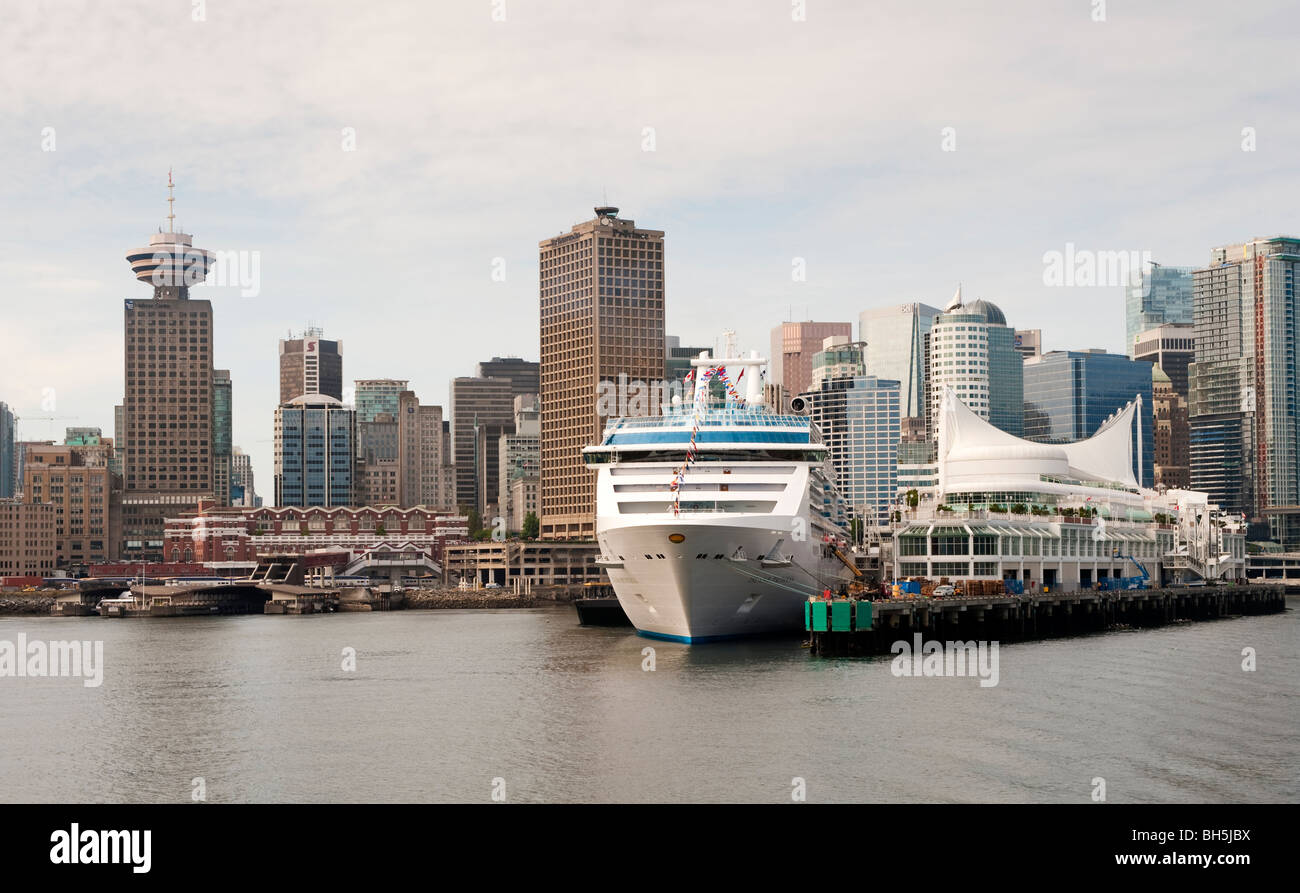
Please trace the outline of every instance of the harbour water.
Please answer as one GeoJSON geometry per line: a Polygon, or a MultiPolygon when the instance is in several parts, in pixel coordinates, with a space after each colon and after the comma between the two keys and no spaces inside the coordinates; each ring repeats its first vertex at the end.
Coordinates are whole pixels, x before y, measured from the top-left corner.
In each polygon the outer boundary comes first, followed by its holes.
{"type": "Polygon", "coordinates": [[[0,618],[0,640],[103,640],[104,683],[88,688],[79,678],[0,678],[0,802],[187,802],[199,777],[209,802],[490,802],[495,778],[511,802],[791,802],[792,779],[804,778],[808,802],[1090,802],[1094,778],[1104,778],[1108,802],[1295,802],[1300,799],[1300,619],[1293,600],[1287,613],[1003,646],[998,685],[982,688],[976,678],[896,678],[889,658],[815,658],[795,638],[688,646],[639,638],[628,629],[579,628],[571,608],[176,619],[0,618]],[[1257,670],[1242,671],[1244,648],[1255,649],[1257,670]],[[355,649],[355,671],[344,670],[345,649],[355,649]],[[655,671],[644,670],[646,647],[654,648],[655,671]]]}

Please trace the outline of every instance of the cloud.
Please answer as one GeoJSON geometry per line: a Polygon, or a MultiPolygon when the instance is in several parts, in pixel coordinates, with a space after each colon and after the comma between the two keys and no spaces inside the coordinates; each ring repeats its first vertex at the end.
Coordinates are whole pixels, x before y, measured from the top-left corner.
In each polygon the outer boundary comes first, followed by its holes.
{"type": "Polygon", "coordinates": [[[789,314],[854,321],[860,309],[907,299],[943,303],[958,280],[1004,307],[1013,326],[1043,328],[1047,348],[1122,347],[1123,305],[1119,290],[1048,289],[1042,283],[1042,253],[1065,246],[1147,250],[1166,263],[1201,263],[1213,245],[1295,228],[1283,196],[1295,194],[1294,14],[1287,3],[1252,2],[1249,15],[1224,16],[1219,3],[1108,4],[1108,22],[1090,21],[1091,4],[1069,0],[980,5],[810,1],[807,22],[794,22],[784,0],[505,3],[506,22],[492,21],[493,3],[207,2],[205,21],[192,21],[190,4],[55,2],[17,5],[0,40],[0,145],[9,175],[0,182],[0,279],[10,325],[2,338],[37,354],[0,351],[0,383],[24,394],[52,375],[68,376],[78,415],[110,422],[121,393],[121,299],[148,293],[130,278],[123,254],[164,221],[166,170],[176,169],[178,218],[204,248],[261,252],[263,293],[254,300],[216,293],[216,365],[233,370],[237,442],[253,455],[262,492],[270,492],[276,339],[312,321],[345,343],[345,377],[407,377],[424,401],[447,403],[447,381],[497,353],[537,357],[536,243],[584,219],[606,197],[640,224],[667,231],[667,326],[688,343],[711,343],[719,329],[736,328],[743,344],[766,348],[768,329],[789,314]],[[1241,127],[1258,128],[1258,152],[1240,151],[1241,127]],[[806,258],[808,281],[789,280],[794,256],[806,258]],[[958,151],[941,151],[941,129],[955,128],[958,151]],[[506,258],[507,281],[490,280],[495,257],[506,258]],[[42,128],[53,128],[57,151],[42,152],[42,128]],[[344,151],[345,128],[354,128],[356,151],[344,151]]]}

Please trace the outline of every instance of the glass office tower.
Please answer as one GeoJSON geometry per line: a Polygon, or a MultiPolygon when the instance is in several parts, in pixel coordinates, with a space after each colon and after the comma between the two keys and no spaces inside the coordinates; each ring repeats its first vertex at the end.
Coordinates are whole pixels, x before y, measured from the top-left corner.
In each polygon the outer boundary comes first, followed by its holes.
{"type": "Polygon", "coordinates": [[[275,431],[275,500],[277,506],[347,506],[354,503],[355,412],[332,398],[324,395],[305,395],[277,409],[275,431]]]}
{"type": "Polygon", "coordinates": [[[926,372],[924,346],[925,337],[941,310],[919,302],[862,311],[859,317],[859,340],[866,343],[863,357],[867,376],[899,381],[902,401],[901,408],[904,417],[924,417],[926,401],[926,372]]]}
{"type": "MultiPolygon", "coordinates": [[[[1043,443],[1070,443],[1091,437],[1106,419],[1140,395],[1142,400],[1139,422],[1141,433],[1140,467],[1135,464],[1134,473],[1140,484],[1151,487],[1153,478],[1154,449],[1152,419],[1152,364],[1097,350],[1084,351],[1054,351],[1023,361],[1025,438],[1043,443]]],[[[1134,447],[1136,456],[1138,432],[1134,431],[1134,447]]]]}
{"type": "Polygon", "coordinates": [[[1130,357],[1134,356],[1134,341],[1139,333],[1166,324],[1191,324],[1193,320],[1193,267],[1163,266],[1154,263],[1142,272],[1139,281],[1126,287],[1126,334],[1125,351],[1130,357]]]}

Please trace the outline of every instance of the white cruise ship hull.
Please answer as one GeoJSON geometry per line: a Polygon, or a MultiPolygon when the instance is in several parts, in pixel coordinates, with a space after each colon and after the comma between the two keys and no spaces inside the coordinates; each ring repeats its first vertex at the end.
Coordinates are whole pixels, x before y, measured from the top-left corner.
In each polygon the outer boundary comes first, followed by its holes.
{"type": "Polygon", "coordinates": [[[799,632],[804,628],[803,605],[809,594],[850,580],[850,571],[818,541],[791,542],[791,519],[760,516],[725,521],[717,518],[683,518],[608,528],[598,534],[606,556],[620,556],[622,566],[607,569],[619,603],[639,633],[646,636],[691,643],[762,634],[799,632]],[[765,567],[759,556],[767,556],[780,542],[779,557],[791,559],[788,566],[765,567]],[[673,533],[685,536],[679,545],[669,541],[673,533]]]}

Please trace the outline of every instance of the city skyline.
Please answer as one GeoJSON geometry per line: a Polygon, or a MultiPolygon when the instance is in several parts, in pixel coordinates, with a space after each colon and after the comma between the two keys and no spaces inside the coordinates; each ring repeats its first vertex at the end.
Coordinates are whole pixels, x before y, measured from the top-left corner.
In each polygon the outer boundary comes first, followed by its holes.
{"type": "Polygon", "coordinates": [[[272,344],[311,323],[347,343],[347,378],[402,377],[429,402],[449,406],[448,384],[488,354],[537,359],[537,240],[562,231],[604,200],[669,235],[667,329],[694,343],[735,327],[740,344],[763,349],[768,329],[785,319],[852,320],[864,309],[916,301],[941,306],[959,280],[1021,324],[1044,328],[1046,350],[1100,348],[1123,354],[1123,286],[1056,288],[1043,284],[1043,254],[1052,251],[1148,251],[1160,264],[1204,265],[1213,246],[1295,229],[1274,197],[1296,183],[1284,148],[1298,135],[1284,89],[1291,58],[1285,30],[1267,27],[1287,6],[1265,3],[1250,18],[1205,28],[1195,6],[1112,10],[1107,22],[1091,22],[1087,4],[950,12],[899,9],[887,18],[845,5],[814,4],[800,23],[779,7],[665,5],[638,13],[639,32],[626,29],[622,11],[581,9],[589,28],[568,34],[568,4],[536,9],[511,3],[506,22],[492,22],[488,9],[396,10],[382,31],[345,7],[323,7],[307,27],[284,12],[235,3],[208,10],[206,22],[141,13],[138,37],[157,49],[146,57],[123,54],[106,39],[66,40],[68,33],[106,34],[105,10],[19,9],[2,45],[17,88],[0,99],[1,143],[14,173],[0,189],[12,213],[0,226],[0,270],[10,291],[43,310],[9,320],[10,337],[36,348],[0,358],[6,400],[19,416],[70,416],[68,422],[19,422],[22,439],[57,439],[64,425],[97,425],[109,432],[120,389],[121,344],[100,343],[119,323],[120,300],[148,294],[125,277],[120,254],[166,220],[165,171],[175,168],[177,221],[208,249],[260,253],[260,293],[242,298],[238,287],[195,287],[215,307],[214,367],[232,370],[235,442],[269,477],[276,378],[272,344]],[[584,66],[594,44],[619,64],[583,105],[534,85],[529,73],[584,66]],[[180,72],[177,90],[214,99],[211,115],[159,117],[129,97],[162,70],[180,72]],[[364,63],[380,55],[398,65],[431,51],[455,62],[398,84],[364,63]],[[251,16],[292,38],[274,51],[241,25],[251,16]],[[902,95],[868,86],[903,74],[912,86],[902,95]],[[1183,163],[1155,169],[1133,164],[1133,157],[1174,157],[1183,163]],[[450,35],[472,36],[480,57],[463,54],[450,35]],[[1140,51],[1159,24],[1161,59],[1140,51]],[[1050,54],[1034,42],[1046,30],[1061,36],[1050,54]],[[194,41],[162,40],[178,27],[194,29],[194,41]],[[1255,151],[1243,151],[1245,127],[1257,132],[1255,151]],[[1236,82],[1244,75],[1257,86],[1244,98],[1236,82]],[[355,151],[344,151],[344,128],[354,128],[355,151]],[[954,128],[955,152],[944,152],[945,128],[954,128]],[[849,51],[871,32],[868,54],[849,51]],[[95,69],[94,83],[65,74],[95,69]],[[791,278],[798,258],[807,277],[791,278]]]}

